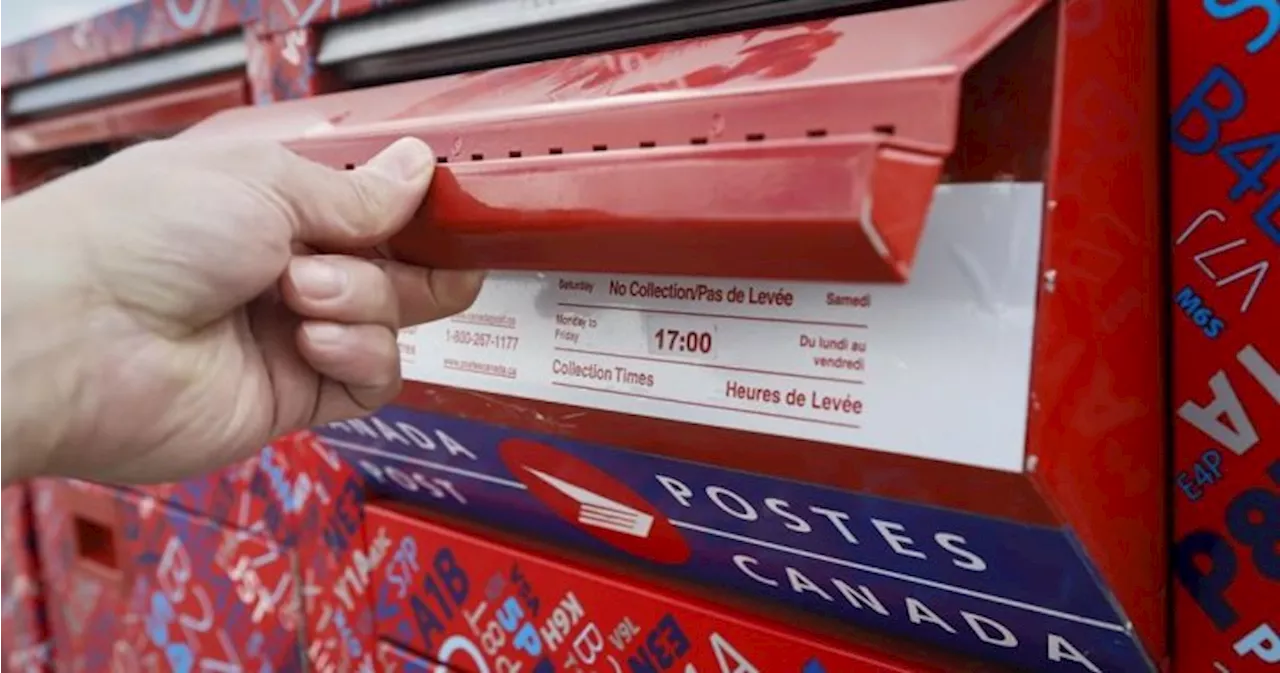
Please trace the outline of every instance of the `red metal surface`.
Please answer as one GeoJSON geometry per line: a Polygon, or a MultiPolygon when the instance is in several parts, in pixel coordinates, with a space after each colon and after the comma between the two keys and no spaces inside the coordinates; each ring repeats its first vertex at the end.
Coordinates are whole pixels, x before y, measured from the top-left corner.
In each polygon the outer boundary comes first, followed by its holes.
{"type": "Polygon", "coordinates": [[[429,673],[433,666],[431,661],[390,643],[384,642],[379,642],[377,648],[379,670],[389,673],[429,673]]]}
{"type": "Polygon", "coordinates": [[[312,0],[308,2],[294,2],[290,0],[261,0],[261,21],[264,30],[272,32],[284,31],[300,27],[311,27],[319,24],[355,18],[372,12],[386,10],[398,6],[414,4],[415,0],[312,0]]]}
{"type": "Polygon", "coordinates": [[[137,0],[83,21],[4,47],[0,54],[4,88],[191,42],[257,21],[259,2],[212,2],[205,0],[137,0]]]}
{"type": "Polygon", "coordinates": [[[320,34],[314,29],[296,28],[274,33],[246,32],[248,52],[247,72],[253,102],[259,105],[314,96],[320,94],[324,81],[315,62],[320,34]]]}
{"type": "Polygon", "coordinates": [[[300,614],[293,555],[262,535],[214,524],[146,497],[82,483],[40,481],[34,487],[40,526],[39,546],[56,670],[67,672],[113,670],[196,670],[237,665],[253,669],[297,670],[300,653],[297,638],[300,614]]]}
{"type": "Polygon", "coordinates": [[[713,147],[687,147],[475,163],[440,172],[418,217],[423,226],[411,227],[390,241],[390,250],[402,259],[427,266],[699,275],[900,281],[907,277],[941,165],[940,157],[886,146],[884,139],[851,137],[761,144],[729,143],[713,147]],[[733,246],[734,256],[718,255],[733,246]]]}
{"type": "Polygon", "coordinates": [[[956,670],[922,656],[902,658],[868,647],[833,644],[764,619],[754,618],[610,572],[558,560],[379,506],[370,506],[366,513],[366,533],[371,555],[379,560],[371,593],[375,598],[379,638],[460,671],[545,670],[687,670],[889,672],[956,670]]]}
{"type": "Polygon", "coordinates": [[[5,489],[3,493],[3,643],[0,649],[0,666],[5,673],[43,673],[51,670],[51,649],[43,616],[44,596],[36,563],[35,542],[31,535],[30,504],[27,486],[15,485],[5,489]]]}
{"type": "MultiPolygon", "coordinates": [[[[179,544],[190,554],[200,553],[190,548],[215,533],[198,530],[204,525],[221,535],[213,570],[193,566],[184,571],[190,584],[202,584],[209,592],[220,586],[227,596],[212,596],[216,601],[238,600],[251,605],[258,625],[277,619],[306,643],[301,653],[310,670],[323,673],[373,670],[373,621],[363,593],[367,580],[361,522],[362,490],[352,471],[305,431],[281,438],[253,458],[204,478],[134,489],[144,495],[119,495],[97,486],[60,484],[44,487],[57,495],[54,505],[45,512],[42,545],[56,544],[67,516],[95,516],[94,512],[120,512],[110,502],[139,502],[145,519],[155,516],[150,512],[168,512],[170,524],[159,523],[154,536],[137,545],[118,547],[118,567],[133,567],[179,544]],[[301,561],[287,579],[265,572],[253,580],[251,572],[274,559],[273,553],[301,561]],[[244,569],[235,555],[249,554],[263,540],[271,540],[271,551],[253,556],[244,569]],[[218,573],[225,572],[234,580],[233,587],[226,587],[218,573]]],[[[85,651],[135,648],[134,632],[103,625],[85,651]]],[[[188,644],[198,662],[203,656],[213,666],[220,651],[194,640],[188,644]]],[[[226,657],[253,657],[263,643],[251,646],[238,640],[226,657]]],[[[59,648],[79,651],[82,647],[68,637],[76,633],[63,628],[56,642],[59,648]]],[[[142,619],[152,614],[150,605],[127,606],[127,619],[142,619]]],[[[122,531],[118,520],[106,520],[103,528],[122,531]]],[[[229,626],[216,618],[209,628],[229,626]]],[[[268,637],[249,635],[250,642],[268,637]]]]}
{"type": "Polygon", "coordinates": [[[400,135],[417,135],[440,149],[443,165],[418,221],[390,244],[395,255],[436,266],[899,281],[906,277],[936,179],[960,129],[965,73],[1031,15],[1039,2],[981,0],[854,17],[768,32],[707,38],[635,51],[645,66],[631,73],[600,73],[597,56],[522,66],[275,106],[249,113],[223,115],[193,133],[275,136],[310,157],[338,166],[361,163],[400,135]],[[948,27],[929,37],[928,48],[886,40],[869,48],[866,36],[899,34],[923,24],[948,27]],[[669,68],[677,60],[685,74],[680,91],[674,91],[669,68]],[[715,254],[732,246],[740,255],[715,254]]]}
{"type": "Polygon", "coordinates": [[[5,88],[186,44],[242,27],[248,32],[272,41],[276,35],[335,21],[355,18],[376,10],[410,4],[412,0],[309,0],[303,3],[284,0],[236,0],[229,2],[202,0],[138,0],[76,23],[4,47],[0,57],[5,88]]]}
{"type": "Polygon", "coordinates": [[[1280,3],[1195,3],[1170,5],[1171,208],[1173,377],[1174,445],[1172,470],[1175,580],[1174,671],[1274,671],[1280,661],[1280,507],[1280,341],[1280,290],[1274,277],[1280,257],[1280,92],[1273,83],[1280,68],[1280,3]]]}
{"type": "Polygon", "coordinates": [[[6,151],[16,158],[81,145],[141,137],[164,137],[220,111],[244,105],[247,97],[244,75],[237,74],[194,83],[185,83],[162,92],[153,92],[86,110],[73,112],[11,124],[4,130],[6,151]]]}
{"type": "Polygon", "coordinates": [[[1044,280],[1039,291],[1028,438],[1028,475],[1052,508],[1069,523],[1157,661],[1166,653],[1167,558],[1164,472],[1167,464],[1163,311],[1161,304],[1164,230],[1158,198],[1156,67],[1156,10],[1152,0],[1091,0],[1064,4],[1056,115],[1042,262],[1044,280]]]}

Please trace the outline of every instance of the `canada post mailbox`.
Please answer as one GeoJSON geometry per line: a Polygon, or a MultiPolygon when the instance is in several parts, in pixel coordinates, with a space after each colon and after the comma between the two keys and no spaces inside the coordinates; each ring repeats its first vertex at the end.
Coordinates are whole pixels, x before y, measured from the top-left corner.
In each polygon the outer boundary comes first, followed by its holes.
{"type": "Polygon", "coordinates": [[[493,269],[479,301],[465,314],[401,333],[406,390],[397,402],[368,418],[319,429],[383,496],[646,567],[653,573],[752,600],[760,611],[815,614],[998,662],[1047,671],[1152,671],[1166,659],[1165,433],[1160,228],[1156,209],[1154,15],[1148,2],[1066,3],[1029,0],[959,0],[827,19],[390,85],[219,115],[187,132],[192,137],[266,137],[336,168],[356,166],[402,135],[420,137],[436,148],[440,164],[422,211],[385,249],[396,258],[438,267],[493,269]]]}

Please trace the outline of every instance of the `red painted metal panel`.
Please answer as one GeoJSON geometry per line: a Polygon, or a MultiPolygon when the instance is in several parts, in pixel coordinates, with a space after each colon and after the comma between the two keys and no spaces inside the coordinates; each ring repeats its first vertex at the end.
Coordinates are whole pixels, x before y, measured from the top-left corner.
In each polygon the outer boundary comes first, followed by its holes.
{"type": "Polygon", "coordinates": [[[326,23],[355,18],[376,11],[382,11],[400,5],[412,4],[415,0],[315,0],[308,2],[295,2],[288,0],[261,0],[262,30],[273,32],[285,31],[297,28],[304,28],[326,23]]]}
{"type": "Polygon", "coordinates": [[[377,644],[379,670],[385,673],[429,673],[434,665],[431,661],[390,643],[384,641],[377,644]]]}
{"type": "Polygon", "coordinates": [[[44,620],[44,594],[36,561],[35,542],[31,534],[30,501],[26,485],[13,485],[3,491],[3,643],[0,649],[0,666],[5,673],[42,673],[52,670],[51,648],[44,620]]]}
{"type": "Polygon", "coordinates": [[[218,112],[243,105],[248,101],[244,76],[237,74],[194,83],[185,83],[161,92],[152,92],[121,101],[104,104],[91,109],[23,121],[4,130],[6,150],[15,158],[74,146],[142,137],[160,137],[169,135],[218,112]]]}
{"type": "Polygon", "coordinates": [[[1159,199],[1156,3],[1151,0],[1091,0],[1061,4],[1061,47],[1055,112],[1058,123],[1052,155],[1042,261],[1043,282],[1039,290],[1027,447],[1027,471],[1052,508],[1069,524],[1158,664],[1167,652],[1168,542],[1164,476],[1167,460],[1164,308],[1157,299],[1164,290],[1164,232],[1159,199]]]}
{"type": "Polygon", "coordinates": [[[954,671],[967,667],[954,660],[930,661],[927,655],[901,657],[870,647],[833,643],[767,620],[742,614],[597,567],[586,567],[481,537],[473,533],[374,505],[366,510],[366,537],[379,563],[371,593],[375,598],[379,637],[459,671],[522,670],[651,670],[828,671],[833,673],[954,671]]]}
{"type": "Polygon", "coordinates": [[[634,273],[828,279],[904,280],[908,273],[941,164],[940,157],[888,147],[884,139],[850,137],[842,139],[684,147],[471,163],[440,172],[418,217],[423,226],[411,226],[388,244],[396,257],[426,266],[634,273]],[[734,256],[718,255],[731,245],[734,256]]]}
{"type": "Polygon", "coordinates": [[[1174,444],[1173,460],[1174,586],[1174,671],[1262,672],[1280,666],[1280,396],[1280,287],[1275,277],[1280,250],[1280,90],[1274,85],[1280,64],[1280,3],[1178,3],[1169,7],[1172,133],[1171,190],[1172,303],[1174,444]]]}
{"type": "Polygon", "coordinates": [[[636,50],[641,68],[631,72],[600,72],[598,57],[583,57],[306,100],[245,113],[228,113],[190,132],[194,135],[273,136],[308,156],[339,166],[362,162],[398,136],[417,135],[440,149],[443,164],[416,224],[390,243],[393,254],[433,266],[898,281],[907,276],[935,182],[959,132],[966,73],[1033,13],[1040,3],[1014,0],[977,0],[699,40],[636,50]],[[918,36],[913,40],[867,44],[868,39],[908,30],[918,36]],[[740,255],[716,254],[733,247],[740,255]]]}
{"type": "Polygon", "coordinates": [[[140,496],[86,483],[38,481],[34,487],[40,525],[39,548],[57,671],[142,670],[240,666],[296,671],[301,653],[297,638],[301,609],[293,554],[262,535],[222,526],[140,496]]]}
{"type": "Polygon", "coordinates": [[[297,28],[286,31],[270,33],[246,32],[247,50],[247,72],[252,101],[256,106],[319,95],[326,80],[317,67],[316,58],[320,37],[316,29],[297,28]]]}

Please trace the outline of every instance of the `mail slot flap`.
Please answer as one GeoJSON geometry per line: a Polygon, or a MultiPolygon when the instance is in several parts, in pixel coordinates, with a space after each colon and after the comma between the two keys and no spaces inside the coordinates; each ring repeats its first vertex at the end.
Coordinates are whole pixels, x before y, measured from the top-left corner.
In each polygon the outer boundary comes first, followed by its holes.
{"type": "Polygon", "coordinates": [[[243,105],[247,102],[247,89],[242,73],[175,86],[160,92],[153,92],[88,109],[26,120],[5,130],[6,149],[15,156],[30,155],[80,145],[141,137],[166,135],[195,123],[218,112],[243,105]]]}
{"type": "Polygon", "coordinates": [[[366,510],[366,531],[371,557],[381,559],[378,571],[372,574],[378,636],[459,671],[507,670],[568,671],[571,660],[603,670],[719,670],[718,661],[738,661],[740,670],[781,671],[821,670],[854,673],[864,671],[916,673],[940,669],[862,646],[838,647],[786,627],[601,570],[581,566],[480,537],[448,525],[422,520],[393,506],[370,505],[366,510]]]}
{"type": "MultiPolygon", "coordinates": [[[[436,266],[877,281],[906,279],[932,194],[960,133],[967,74],[1041,7],[1035,0],[966,0],[737,33],[388,86],[220,115],[188,132],[191,137],[269,137],[286,142],[298,152],[336,167],[356,166],[402,135],[418,136],[436,148],[442,165],[426,204],[406,233],[391,243],[392,254],[436,266]]],[[[986,143],[966,132],[964,141],[984,151],[1011,152],[1008,139],[986,143]]],[[[994,102],[982,114],[999,114],[994,102]]]]}

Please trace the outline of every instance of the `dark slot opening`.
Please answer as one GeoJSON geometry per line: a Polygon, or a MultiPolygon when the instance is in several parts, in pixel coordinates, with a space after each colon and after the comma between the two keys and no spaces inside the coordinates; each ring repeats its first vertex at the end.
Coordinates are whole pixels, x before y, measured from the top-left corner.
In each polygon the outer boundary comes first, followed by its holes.
{"type": "Polygon", "coordinates": [[[691,144],[696,145],[704,145],[708,143],[708,138],[704,137],[694,137],[690,139],[691,144]]]}
{"type": "Polygon", "coordinates": [[[806,131],[806,136],[812,138],[820,138],[825,137],[828,133],[826,129],[811,129],[806,131]]]}
{"type": "Polygon", "coordinates": [[[638,144],[640,148],[652,148],[656,147],[656,141],[642,141],[638,144]]]}
{"type": "Polygon", "coordinates": [[[436,159],[437,163],[443,164],[448,163],[448,157],[444,156],[437,156],[436,159]]]}
{"type": "Polygon", "coordinates": [[[751,133],[746,135],[746,140],[750,142],[757,142],[765,140],[765,134],[761,133],[751,133]]]}
{"type": "Polygon", "coordinates": [[[886,135],[895,135],[896,131],[896,126],[892,124],[882,124],[880,125],[873,126],[873,131],[876,133],[886,135]]]}
{"type": "Polygon", "coordinates": [[[557,155],[563,154],[563,148],[557,147],[549,148],[549,154],[557,155]]]}
{"type": "Polygon", "coordinates": [[[79,557],[111,570],[118,570],[118,565],[114,534],[109,528],[97,522],[75,516],[73,520],[74,533],[79,557]]]}
{"type": "Polygon", "coordinates": [[[592,146],[592,150],[598,152],[607,151],[608,146],[603,144],[597,144],[592,146]]]}
{"type": "Polygon", "coordinates": [[[344,167],[345,170],[354,170],[355,168],[355,164],[353,163],[346,163],[344,167]]]}
{"type": "Polygon", "coordinates": [[[472,161],[483,161],[485,156],[481,153],[474,153],[470,156],[472,161]]]}
{"type": "Polygon", "coordinates": [[[512,150],[507,153],[510,158],[518,158],[522,157],[522,152],[518,150],[512,150]]]}

